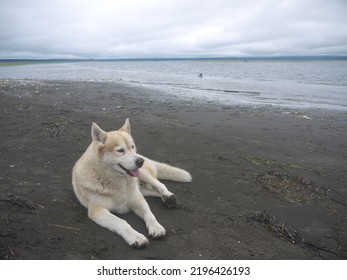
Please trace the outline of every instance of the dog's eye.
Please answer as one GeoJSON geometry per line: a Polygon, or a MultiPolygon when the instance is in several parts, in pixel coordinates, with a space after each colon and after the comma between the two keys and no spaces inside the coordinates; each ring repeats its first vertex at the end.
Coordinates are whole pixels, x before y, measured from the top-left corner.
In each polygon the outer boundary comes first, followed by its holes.
{"type": "Polygon", "coordinates": [[[132,149],[136,148],[135,147],[134,143],[132,146],[132,149]]]}
{"type": "Polygon", "coordinates": [[[124,155],[125,150],[122,148],[115,151],[118,151],[116,152],[123,153],[124,155]]]}

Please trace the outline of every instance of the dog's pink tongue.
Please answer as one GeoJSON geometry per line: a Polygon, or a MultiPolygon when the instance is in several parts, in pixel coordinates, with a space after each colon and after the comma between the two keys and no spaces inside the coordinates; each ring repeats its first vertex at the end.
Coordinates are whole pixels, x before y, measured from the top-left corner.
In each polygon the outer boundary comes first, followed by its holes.
{"type": "Polygon", "coordinates": [[[138,177],[139,175],[139,169],[136,170],[132,171],[130,171],[130,172],[133,177],[138,177]]]}

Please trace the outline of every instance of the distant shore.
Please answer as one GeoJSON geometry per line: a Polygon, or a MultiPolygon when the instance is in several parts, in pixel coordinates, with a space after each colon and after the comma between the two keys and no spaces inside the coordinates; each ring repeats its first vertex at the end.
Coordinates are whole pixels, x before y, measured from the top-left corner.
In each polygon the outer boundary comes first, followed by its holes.
{"type": "MultiPolygon", "coordinates": [[[[0,80],[1,136],[0,215],[3,225],[0,230],[0,259],[347,259],[347,192],[345,184],[347,180],[347,116],[345,112],[266,107],[228,106],[201,103],[193,99],[185,101],[161,95],[143,87],[134,87],[111,83],[27,80],[0,80]],[[190,171],[194,180],[191,184],[164,183],[178,198],[179,208],[170,210],[165,208],[158,199],[147,199],[152,211],[168,233],[167,239],[159,241],[152,240],[148,248],[138,251],[129,248],[119,236],[95,224],[87,218],[86,210],[79,204],[72,191],[71,174],[72,166],[90,143],[90,125],[95,121],[105,130],[117,130],[129,116],[133,134],[140,153],[155,160],[166,162],[190,171]]],[[[141,233],[146,234],[145,224],[134,214],[121,216],[141,233]]]]}
{"type": "Polygon", "coordinates": [[[260,56],[220,57],[171,57],[167,58],[161,57],[155,57],[123,58],[109,58],[91,59],[87,58],[75,59],[62,58],[54,59],[50,58],[38,59],[34,58],[20,59],[7,58],[9,59],[0,58],[0,67],[4,63],[34,63],[57,62],[84,62],[99,61],[181,61],[198,60],[207,61],[212,60],[219,61],[217,60],[247,61],[268,61],[274,60],[276,61],[281,60],[285,61],[294,60],[347,60],[347,56],[336,56],[322,55],[320,56],[260,56]]]}

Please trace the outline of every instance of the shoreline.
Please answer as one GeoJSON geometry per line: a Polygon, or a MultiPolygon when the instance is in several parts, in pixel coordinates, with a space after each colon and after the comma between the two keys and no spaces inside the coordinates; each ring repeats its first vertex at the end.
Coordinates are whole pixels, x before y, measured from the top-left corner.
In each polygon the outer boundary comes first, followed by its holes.
{"type": "MultiPolygon", "coordinates": [[[[0,259],[9,259],[347,259],[347,219],[347,191],[345,187],[347,168],[347,117],[345,112],[326,110],[236,106],[226,106],[199,102],[193,98],[188,101],[159,96],[155,91],[142,87],[132,87],[122,84],[90,82],[0,80],[1,116],[1,127],[4,132],[1,141],[1,191],[0,195],[1,219],[6,222],[1,230],[0,259]],[[179,209],[167,210],[158,199],[147,199],[153,212],[169,234],[164,241],[153,241],[147,249],[139,251],[130,249],[119,236],[95,224],[87,218],[86,210],[79,204],[72,191],[71,174],[72,166],[90,143],[90,124],[95,121],[105,130],[117,130],[129,116],[133,133],[140,154],[186,169],[193,175],[193,182],[189,184],[164,182],[178,198],[179,209]],[[281,224],[283,232],[292,232],[292,235],[279,234],[281,224]]],[[[132,213],[122,216],[136,229],[146,235],[144,223],[132,213]]]]}
{"type": "Polygon", "coordinates": [[[221,101],[209,100],[205,98],[198,98],[194,96],[186,96],[164,92],[158,88],[154,88],[150,86],[134,83],[118,81],[104,81],[64,80],[58,80],[54,79],[50,80],[44,79],[16,78],[0,78],[0,86],[5,83],[12,83],[20,87],[27,84],[30,87],[40,87],[40,84],[44,85],[51,84],[59,84],[66,86],[77,84],[78,85],[101,85],[109,91],[113,88],[119,88],[124,89],[124,94],[135,96],[144,100],[162,103],[176,103],[179,105],[185,105],[206,108],[210,107],[222,109],[237,109],[263,111],[268,111],[288,115],[292,114],[296,115],[311,114],[317,117],[326,116],[324,115],[344,118],[347,112],[347,110],[343,107],[337,107],[333,104],[331,108],[322,108],[309,105],[274,104],[243,102],[228,103],[226,104],[221,101]]]}

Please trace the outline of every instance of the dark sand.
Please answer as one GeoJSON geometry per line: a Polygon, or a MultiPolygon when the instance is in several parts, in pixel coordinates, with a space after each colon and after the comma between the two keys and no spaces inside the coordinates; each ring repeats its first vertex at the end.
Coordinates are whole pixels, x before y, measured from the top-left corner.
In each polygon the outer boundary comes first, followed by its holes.
{"type": "MultiPolygon", "coordinates": [[[[299,109],[230,107],[212,104],[198,104],[195,100],[179,101],[141,87],[133,88],[115,84],[75,82],[0,81],[1,132],[0,165],[0,259],[347,259],[347,113],[299,109]],[[165,240],[150,240],[150,246],[142,250],[130,249],[119,236],[95,224],[87,218],[87,213],[74,196],[71,184],[71,168],[90,143],[90,125],[94,121],[107,130],[116,130],[123,124],[126,117],[130,118],[134,138],[140,154],[190,170],[194,182],[187,184],[166,182],[169,189],[176,194],[179,204],[177,209],[166,209],[158,198],[147,199],[154,214],[169,233],[165,240]]],[[[144,222],[133,214],[121,216],[142,234],[147,234],[144,222]]]]}

